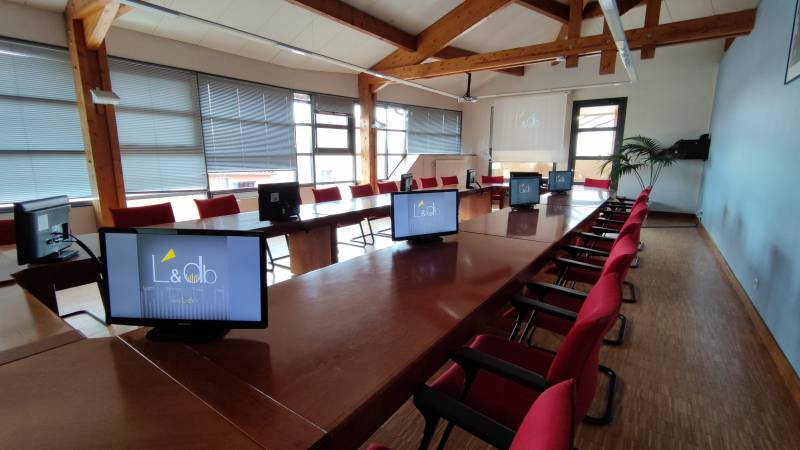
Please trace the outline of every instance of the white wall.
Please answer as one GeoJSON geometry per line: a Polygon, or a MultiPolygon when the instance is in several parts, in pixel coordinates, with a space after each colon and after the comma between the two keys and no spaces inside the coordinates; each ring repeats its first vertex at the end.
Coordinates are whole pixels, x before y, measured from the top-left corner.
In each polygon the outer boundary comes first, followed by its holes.
{"type": "MultiPolygon", "coordinates": [[[[578,89],[572,92],[567,110],[571,117],[572,101],[618,97],[628,97],[626,121],[624,132],[625,137],[640,135],[656,138],[668,146],[680,139],[695,139],[709,130],[718,65],[722,54],[722,42],[706,42],[658,49],[655,59],[642,61],[638,59],[638,52],[634,52],[634,61],[640,80],[637,84],[613,87],[578,89]]],[[[615,75],[598,76],[599,56],[581,57],[578,69],[565,69],[563,64],[555,66],[545,63],[527,67],[525,77],[498,76],[481,87],[476,95],[517,92],[558,87],[575,86],[628,80],[620,61],[615,75]]],[[[680,161],[673,168],[665,169],[651,198],[655,210],[690,212],[696,212],[703,167],[703,161],[680,161]]],[[[489,141],[489,118],[491,98],[463,107],[463,152],[483,156],[487,154],[489,141]]],[[[626,177],[620,183],[620,193],[624,195],[636,194],[639,190],[635,179],[626,177]]],[[[569,129],[565,131],[565,145],[567,149],[569,129]]]]}

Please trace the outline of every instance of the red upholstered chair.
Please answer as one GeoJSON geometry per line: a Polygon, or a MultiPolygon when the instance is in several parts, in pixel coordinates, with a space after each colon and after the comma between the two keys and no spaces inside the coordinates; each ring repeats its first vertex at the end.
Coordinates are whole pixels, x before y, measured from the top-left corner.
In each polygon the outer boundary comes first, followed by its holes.
{"type": "Polygon", "coordinates": [[[0,245],[10,245],[16,243],[15,230],[15,224],[13,220],[0,220],[0,245]]]}
{"type": "MultiPolygon", "coordinates": [[[[512,429],[518,429],[528,410],[545,389],[566,380],[576,379],[576,404],[575,417],[597,424],[609,423],[612,419],[613,395],[616,389],[616,375],[612,370],[599,365],[599,352],[605,335],[613,325],[620,310],[620,285],[617,273],[610,273],[603,276],[592,289],[577,314],[522,296],[512,296],[512,302],[535,311],[554,315],[574,323],[554,353],[550,351],[493,335],[481,335],[475,338],[468,347],[460,350],[451,357],[457,363],[450,367],[429,386],[433,389],[461,400],[468,406],[486,416],[512,429]],[[594,397],[600,369],[609,377],[609,381],[604,414],[600,417],[588,417],[587,413],[594,397]]],[[[431,420],[423,407],[421,412],[426,421],[424,442],[433,434],[436,426],[430,427],[431,420]]],[[[447,439],[447,428],[442,439],[447,439]]]]}
{"type": "MultiPolygon", "coordinates": [[[[352,198],[358,198],[376,195],[370,183],[361,185],[350,186],[351,194],[352,198]]],[[[368,230],[368,234],[371,238],[372,242],[371,244],[374,245],[375,234],[385,237],[391,237],[391,233],[387,235],[386,231],[390,229],[379,230],[377,233],[373,232],[371,221],[381,218],[376,216],[367,217],[368,230]]]]}
{"type": "Polygon", "coordinates": [[[144,227],[175,222],[173,210],[170,203],[162,203],[147,206],[120,208],[111,208],[110,211],[116,227],[123,228],[127,228],[144,227]]]}
{"type": "MultiPolygon", "coordinates": [[[[481,184],[500,184],[504,183],[504,178],[501,174],[500,176],[481,176],[481,184]]],[[[502,198],[502,193],[501,189],[492,189],[492,201],[496,200],[500,201],[502,198]]]]}
{"type": "MultiPolygon", "coordinates": [[[[338,187],[320,189],[312,188],[312,192],[317,203],[342,200],[341,192],[338,187]]],[[[359,220],[357,221],[349,221],[337,223],[337,226],[345,227],[343,226],[359,225],[361,233],[361,242],[358,242],[359,238],[353,238],[350,242],[342,241],[338,241],[338,243],[364,248],[368,245],[374,245],[374,237],[371,232],[372,242],[367,241],[362,222],[359,220]]],[[[372,195],[371,186],[370,187],[370,195],[372,195]]]]}
{"type": "Polygon", "coordinates": [[[447,186],[458,185],[459,181],[457,176],[445,176],[441,177],[442,184],[443,186],[447,186]]]}
{"type": "MultiPolygon", "coordinates": [[[[414,402],[421,405],[428,413],[449,421],[495,447],[513,450],[573,450],[573,445],[575,414],[575,381],[567,380],[546,389],[535,401],[526,414],[516,433],[495,422],[482,417],[475,411],[448,396],[426,387],[415,395],[414,402]]],[[[384,446],[371,444],[367,450],[390,450],[384,446]]],[[[427,442],[421,444],[426,447],[427,442]]]]}
{"type": "Polygon", "coordinates": [[[411,188],[413,190],[418,190],[419,188],[419,186],[416,179],[412,179],[412,183],[411,188]]]}
{"type": "Polygon", "coordinates": [[[608,189],[610,188],[611,180],[594,179],[590,178],[585,178],[584,183],[584,187],[590,187],[608,189]]]}
{"type": "Polygon", "coordinates": [[[438,181],[435,176],[430,178],[420,178],[422,189],[424,189],[438,187],[438,181]]]}
{"type": "Polygon", "coordinates": [[[227,195],[208,199],[194,199],[199,215],[201,219],[227,215],[240,214],[240,209],[238,203],[234,195],[227,195]]]}
{"type": "Polygon", "coordinates": [[[378,182],[377,184],[379,193],[382,194],[388,193],[395,192],[399,191],[398,184],[394,181],[388,181],[384,182],[378,182]]]}

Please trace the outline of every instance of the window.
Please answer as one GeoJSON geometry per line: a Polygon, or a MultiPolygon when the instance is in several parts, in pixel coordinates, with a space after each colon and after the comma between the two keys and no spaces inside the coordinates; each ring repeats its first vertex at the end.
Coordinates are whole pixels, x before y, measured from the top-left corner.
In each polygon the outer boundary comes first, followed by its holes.
{"type": "Polygon", "coordinates": [[[4,172],[0,180],[0,203],[5,204],[32,199],[65,194],[73,198],[87,198],[92,196],[81,128],[69,55],[65,50],[42,47],[0,40],[0,166],[4,172]]]}
{"type": "Polygon", "coordinates": [[[379,127],[376,134],[377,138],[377,178],[381,180],[390,179],[405,157],[408,143],[407,137],[408,121],[408,110],[405,106],[390,104],[379,104],[376,109],[376,119],[379,127]]]}
{"type": "Polygon", "coordinates": [[[408,136],[407,153],[412,154],[460,154],[461,122],[461,112],[446,110],[413,106],[408,106],[408,136]]]}
{"type": "Polygon", "coordinates": [[[110,59],[110,73],[114,92],[120,96],[120,102],[116,109],[116,116],[126,193],[186,191],[205,191],[208,183],[202,141],[196,74],[190,72],[116,59],[110,59]]]}
{"type": "Polygon", "coordinates": [[[354,100],[350,98],[318,94],[294,93],[295,129],[297,144],[297,157],[298,179],[301,184],[315,184],[352,183],[356,181],[355,160],[356,153],[354,118],[354,100]]]}
{"type": "Polygon", "coordinates": [[[570,167],[575,171],[575,182],[582,182],[585,178],[608,179],[610,170],[601,173],[600,169],[605,157],[612,155],[619,151],[623,135],[626,105],[626,98],[578,101],[573,103],[573,115],[570,148],[570,167]]]}
{"type": "Polygon", "coordinates": [[[295,180],[297,159],[296,152],[297,133],[294,116],[294,97],[292,91],[263,85],[203,75],[199,77],[202,125],[209,182],[209,187],[212,191],[234,189],[238,186],[295,180]]]}

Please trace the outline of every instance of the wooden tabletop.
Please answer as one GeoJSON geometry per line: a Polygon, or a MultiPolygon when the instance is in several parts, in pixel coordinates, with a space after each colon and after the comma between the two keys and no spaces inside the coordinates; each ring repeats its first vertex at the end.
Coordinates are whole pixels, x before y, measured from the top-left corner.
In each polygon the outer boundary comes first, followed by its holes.
{"type": "Polygon", "coordinates": [[[604,203],[610,198],[611,194],[609,190],[600,188],[587,188],[580,185],[573,185],[572,190],[562,193],[553,193],[549,192],[540,196],[540,204],[566,204],[580,206],[585,206],[598,207],[604,203]]]}
{"type": "MultiPolygon", "coordinates": [[[[483,322],[505,302],[508,294],[516,290],[538,270],[541,255],[549,249],[548,243],[516,240],[473,233],[462,233],[446,238],[443,244],[415,246],[401,244],[300,276],[269,288],[270,325],[266,330],[234,330],[223,340],[209,344],[164,344],[147,341],[142,329],[124,335],[133,345],[183,384],[190,385],[209,361],[242,381],[212,391],[194,392],[213,406],[244,386],[252,386],[326,431],[328,441],[318,445],[329,448],[352,448],[361,443],[376,429],[430,376],[446,361],[448,353],[466,342],[483,322]]],[[[237,423],[235,411],[230,419],[237,423]]]]}
{"type": "MultiPolygon", "coordinates": [[[[228,448],[239,449],[260,448],[254,441],[116,337],[81,341],[0,366],[0,441],[5,448],[72,448],[76,449],[139,448],[228,448]]],[[[306,442],[299,440],[293,443],[303,446],[306,442]]]]}
{"type": "Polygon", "coordinates": [[[12,361],[83,339],[82,335],[31,295],[18,286],[12,285],[0,287],[0,365],[12,361]]]}
{"type": "Polygon", "coordinates": [[[578,228],[595,213],[596,208],[592,207],[555,204],[538,204],[535,209],[525,210],[513,210],[509,208],[502,209],[490,214],[477,217],[460,224],[460,231],[493,235],[519,239],[524,239],[551,243],[559,241],[569,234],[570,230],[578,228]]]}

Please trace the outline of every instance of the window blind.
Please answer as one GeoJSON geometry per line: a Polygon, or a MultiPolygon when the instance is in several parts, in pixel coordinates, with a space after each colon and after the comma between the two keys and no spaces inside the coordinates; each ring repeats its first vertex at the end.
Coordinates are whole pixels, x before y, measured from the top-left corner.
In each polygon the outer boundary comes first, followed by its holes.
{"type": "Polygon", "coordinates": [[[355,100],[351,98],[319,94],[314,94],[312,96],[315,112],[322,112],[344,114],[348,114],[353,115],[355,100]]]}
{"type": "Polygon", "coordinates": [[[206,190],[207,180],[202,142],[196,74],[190,72],[112,58],[109,63],[113,90],[121,98],[116,110],[116,115],[126,192],[130,193],[145,192],[162,192],[188,190],[206,190]]]}
{"type": "Polygon", "coordinates": [[[229,172],[283,170],[294,170],[296,162],[295,127],[293,117],[293,92],[289,90],[210,76],[200,76],[200,95],[203,131],[208,172],[229,172]]]}
{"type": "Polygon", "coordinates": [[[67,195],[73,198],[86,198],[92,195],[89,181],[79,114],[77,109],[72,71],[68,53],[64,50],[43,47],[0,40],[0,166],[4,172],[0,180],[0,204],[58,195],[67,195]]]}
{"type": "Polygon", "coordinates": [[[461,126],[461,112],[414,106],[408,106],[408,146],[407,153],[412,154],[460,154],[461,126]]]}

